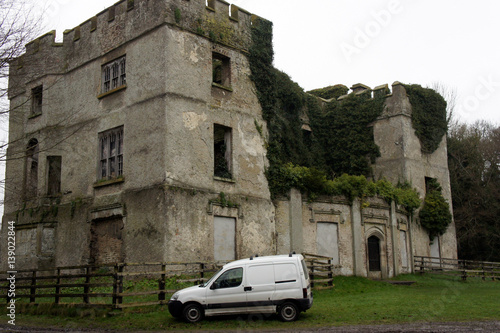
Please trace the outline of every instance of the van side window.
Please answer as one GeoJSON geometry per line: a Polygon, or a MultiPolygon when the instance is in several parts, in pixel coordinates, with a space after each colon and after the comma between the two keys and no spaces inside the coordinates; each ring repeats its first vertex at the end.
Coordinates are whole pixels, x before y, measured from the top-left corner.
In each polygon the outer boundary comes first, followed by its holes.
{"type": "Polygon", "coordinates": [[[242,282],[243,274],[243,268],[236,268],[227,271],[222,274],[214,283],[215,288],[219,289],[222,288],[231,288],[240,286],[242,282]]]}

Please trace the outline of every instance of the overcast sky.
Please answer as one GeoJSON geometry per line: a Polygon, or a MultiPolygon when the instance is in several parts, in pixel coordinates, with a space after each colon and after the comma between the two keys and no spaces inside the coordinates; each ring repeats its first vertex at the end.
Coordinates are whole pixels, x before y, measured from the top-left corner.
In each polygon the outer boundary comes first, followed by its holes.
{"type": "MultiPolygon", "coordinates": [[[[397,81],[428,86],[438,82],[450,89],[455,89],[457,96],[456,114],[462,122],[486,120],[500,125],[500,44],[498,34],[500,30],[500,1],[494,0],[465,1],[459,0],[299,0],[230,0],[229,2],[239,6],[274,23],[275,66],[290,75],[299,85],[308,90],[341,83],[349,87],[359,82],[372,87],[397,81]]],[[[115,0],[45,0],[48,6],[46,18],[47,30],[57,29],[58,38],[62,38],[62,31],[72,28],[116,2],[115,0]]]]}

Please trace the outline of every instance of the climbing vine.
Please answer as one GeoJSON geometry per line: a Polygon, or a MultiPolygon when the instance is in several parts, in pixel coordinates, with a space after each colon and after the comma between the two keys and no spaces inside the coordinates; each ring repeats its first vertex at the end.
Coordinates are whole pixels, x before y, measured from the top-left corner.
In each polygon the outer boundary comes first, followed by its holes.
{"type": "Polygon", "coordinates": [[[291,188],[298,188],[312,200],[319,195],[343,195],[350,200],[367,196],[379,195],[389,201],[395,201],[411,211],[419,207],[420,201],[417,192],[409,186],[394,186],[384,179],[375,183],[367,180],[366,176],[371,176],[371,165],[380,154],[379,149],[375,143],[370,124],[382,114],[384,105],[384,95],[371,98],[371,94],[351,94],[339,101],[337,99],[348,92],[348,88],[342,85],[338,85],[306,92],[286,74],[273,68],[272,29],[272,22],[260,19],[252,25],[252,43],[249,56],[252,79],[257,89],[257,96],[260,102],[269,133],[267,145],[267,155],[269,163],[266,173],[271,193],[273,197],[286,195],[291,188]],[[332,101],[323,104],[316,96],[332,101]]]}
{"type": "Polygon", "coordinates": [[[448,124],[446,111],[447,103],[441,95],[432,89],[428,88],[424,88],[419,85],[404,85],[412,107],[412,122],[415,132],[421,143],[421,150],[425,153],[433,153],[438,147],[448,129],[448,124]]]}
{"type": "Polygon", "coordinates": [[[420,224],[427,229],[431,240],[435,237],[444,234],[452,221],[452,217],[449,205],[442,195],[442,190],[440,185],[436,180],[432,180],[428,185],[428,189],[424,201],[423,207],[419,213],[420,224]]]}

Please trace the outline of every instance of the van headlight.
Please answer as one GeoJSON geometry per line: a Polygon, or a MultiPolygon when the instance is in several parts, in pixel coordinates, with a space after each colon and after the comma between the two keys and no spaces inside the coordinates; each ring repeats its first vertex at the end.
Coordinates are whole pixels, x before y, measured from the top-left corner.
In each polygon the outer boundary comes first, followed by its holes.
{"type": "Polygon", "coordinates": [[[175,300],[178,300],[179,296],[179,292],[176,292],[172,295],[171,300],[177,301],[175,300]]]}

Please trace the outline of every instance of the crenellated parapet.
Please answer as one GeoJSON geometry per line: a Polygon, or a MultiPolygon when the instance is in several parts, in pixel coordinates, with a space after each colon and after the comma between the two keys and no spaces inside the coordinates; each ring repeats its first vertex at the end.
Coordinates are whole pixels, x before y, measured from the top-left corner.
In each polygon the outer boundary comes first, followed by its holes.
{"type": "MultiPolygon", "coordinates": [[[[26,45],[26,53],[14,61],[11,67],[11,77],[20,77],[24,82],[28,82],[47,74],[62,74],[109,53],[113,50],[132,41],[142,35],[166,25],[209,39],[213,42],[221,44],[244,51],[249,49],[251,41],[251,26],[257,17],[245,10],[222,0],[121,0],[80,24],[72,29],[64,31],[63,42],[56,42],[56,33],[52,31],[34,40],[26,45]],[[29,73],[30,77],[25,77],[29,73]]],[[[14,96],[22,91],[18,89],[12,89],[9,95],[14,96]]],[[[19,86],[17,80],[12,80],[11,86],[19,86]]]]}

